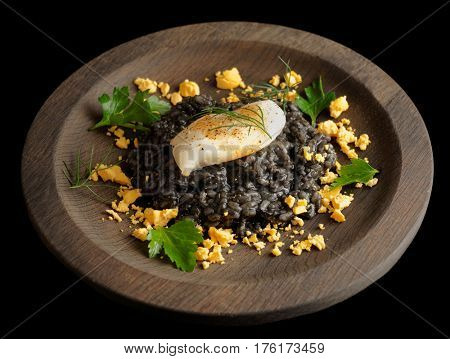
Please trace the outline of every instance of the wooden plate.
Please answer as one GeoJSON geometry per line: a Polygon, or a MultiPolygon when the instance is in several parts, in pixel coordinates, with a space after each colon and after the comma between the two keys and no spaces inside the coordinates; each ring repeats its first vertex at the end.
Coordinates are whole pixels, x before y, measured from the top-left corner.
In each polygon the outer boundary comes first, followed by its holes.
{"type": "Polygon", "coordinates": [[[236,22],[221,22],[192,25],[166,30],[139,38],[108,51],[81,68],[60,85],[39,111],[29,133],[23,155],[22,172],[24,193],[32,221],[46,245],[65,264],[103,290],[141,305],[233,323],[252,323],[273,321],[320,310],[352,296],[386,273],[405,251],[419,228],[428,204],[433,178],[432,150],[426,129],[418,111],[404,91],[384,72],[368,60],[351,50],[330,40],[303,31],[272,25],[236,22]],[[381,171],[379,184],[375,188],[358,190],[353,205],[345,211],[348,220],[342,224],[333,223],[327,216],[321,215],[307,223],[307,230],[315,231],[319,221],[326,225],[327,250],[306,253],[299,257],[291,255],[287,249],[281,257],[273,258],[266,254],[259,256],[246,246],[238,246],[223,266],[214,265],[208,270],[183,273],[165,261],[147,259],[145,244],[129,238],[128,223],[100,222],[106,206],[82,192],[69,189],[62,172],[62,163],[73,158],[78,149],[89,151],[92,143],[99,149],[111,143],[111,139],[99,133],[86,131],[99,117],[98,96],[116,86],[131,85],[134,77],[143,76],[176,84],[187,78],[197,81],[204,93],[210,93],[217,97],[214,86],[203,81],[204,76],[213,78],[216,70],[237,66],[248,83],[266,80],[283,69],[278,56],[291,60],[292,66],[302,74],[306,85],[321,74],[328,89],[336,86],[337,95],[347,95],[351,108],[345,113],[359,133],[368,133],[373,141],[365,155],[381,171]]]}

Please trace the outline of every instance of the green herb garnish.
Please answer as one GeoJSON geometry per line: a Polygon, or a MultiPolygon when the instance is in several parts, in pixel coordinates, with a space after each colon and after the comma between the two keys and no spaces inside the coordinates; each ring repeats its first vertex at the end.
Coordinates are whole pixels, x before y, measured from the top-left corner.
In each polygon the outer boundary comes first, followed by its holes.
{"type": "Polygon", "coordinates": [[[255,111],[249,108],[245,108],[245,110],[256,114],[256,118],[220,107],[208,107],[195,116],[197,117],[202,116],[209,114],[218,115],[225,115],[232,119],[233,123],[229,125],[218,126],[211,129],[212,130],[223,128],[230,128],[241,127],[248,128],[249,134],[252,128],[256,128],[260,130],[266,134],[270,138],[272,138],[270,134],[266,131],[265,122],[262,109],[258,106],[259,111],[255,111]]]}
{"type": "Polygon", "coordinates": [[[321,76],[317,80],[313,81],[312,85],[306,88],[305,89],[306,99],[299,95],[298,96],[295,101],[298,106],[302,112],[310,116],[312,126],[315,127],[317,117],[323,110],[329,106],[330,102],[335,99],[335,93],[333,92],[324,93],[322,81],[321,76]]]}
{"type": "Polygon", "coordinates": [[[149,257],[151,258],[156,256],[160,253],[162,249],[172,262],[180,269],[187,272],[191,272],[194,270],[196,263],[195,253],[197,249],[197,244],[200,244],[203,240],[203,238],[199,231],[195,226],[194,222],[188,219],[184,219],[167,228],[161,227],[150,230],[147,238],[150,242],[148,246],[149,250],[149,257]]]}
{"type": "MultiPolygon", "coordinates": [[[[103,202],[106,203],[110,203],[111,202],[105,199],[93,190],[93,188],[98,187],[109,187],[116,188],[118,187],[100,183],[95,183],[91,180],[91,176],[96,170],[93,165],[94,147],[92,147],[90,153],[89,160],[87,161],[82,160],[81,155],[80,149],[75,157],[75,162],[71,169],[68,164],[63,160],[64,169],[63,167],[63,173],[69,183],[69,189],[86,189],[103,202]]],[[[110,149],[102,159],[101,163],[106,163],[112,151],[112,146],[110,149]]],[[[106,169],[120,163],[122,161],[119,161],[114,164],[110,166],[103,168],[106,169]]]]}
{"type": "Polygon", "coordinates": [[[378,170],[372,167],[365,161],[361,159],[352,159],[351,164],[342,166],[340,170],[337,171],[339,175],[334,181],[331,185],[331,188],[339,187],[354,183],[362,183],[366,184],[368,181],[372,180],[375,174],[379,172],[378,170]]]}
{"type": "MultiPolygon", "coordinates": [[[[286,113],[287,98],[289,93],[291,89],[297,87],[300,83],[296,83],[291,86],[287,80],[286,87],[282,89],[272,85],[272,84],[266,82],[261,84],[252,85],[251,87],[259,89],[265,91],[257,98],[262,99],[267,99],[276,100],[280,101],[282,109],[286,113]]],[[[279,55],[279,59],[285,66],[285,72],[290,74],[292,70],[289,64],[289,59],[286,63],[279,55]]]]}
{"type": "Polygon", "coordinates": [[[114,125],[144,131],[149,131],[148,126],[159,120],[161,116],[169,111],[171,106],[167,101],[162,100],[155,95],[149,96],[148,92],[144,92],[138,91],[132,101],[130,102],[128,86],[120,88],[114,88],[112,97],[105,93],[98,98],[103,110],[103,115],[101,120],[91,128],[91,130],[101,127],[114,125]]]}

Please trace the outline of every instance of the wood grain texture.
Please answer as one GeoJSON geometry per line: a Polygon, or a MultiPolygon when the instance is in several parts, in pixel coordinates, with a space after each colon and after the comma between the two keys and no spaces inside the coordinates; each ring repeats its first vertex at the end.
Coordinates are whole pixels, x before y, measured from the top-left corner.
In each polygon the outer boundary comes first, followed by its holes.
{"type": "Polygon", "coordinates": [[[432,186],[433,172],[432,150],[426,129],[419,113],[407,95],[392,79],[373,63],[344,46],[310,33],[274,25],[236,22],[222,22],[192,25],[166,30],[139,38],[108,51],[81,68],[62,83],[41,108],[30,130],[23,154],[22,175],[24,193],[31,218],[38,232],[49,249],[68,266],[102,290],[137,304],[211,320],[239,324],[274,321],[320,310],[352,296],[386,273],[396,262],[410,244],[420,225],[426,210],[432,186]],[[307,222],[306,229],[313,231],[319,222],[324,223],[328,247],[324,252],[315,251],[296,257],[287,253],[277,258],[256,255],[255,251],[239,245],[224,266],[213,266],[207,271],[197,270],[193,273],[180,272],[167,262],[147,259],[145,244],[132,240],[126,223],[102,223],[100,219],[106,206],[77,191],[69,190],[62,172],[62,162],[71,159],[79,148],[88,151],[93,142],[98,150],[107,147],[111,140],[97,133],[85,131],[100,115],[97,97],[104,92],[111,92],[113,86],[131,85],[134,77],[143,76],[176,84],[187,78],[199,82],[203,92],[217,97],[214,87],[202,81],[205,76],[212,78],[215,71],[237,65],[247,83],[258,82],[283,71],[277,56],[291,60],[291,65],[301,73],[306,85],[322,74],[327,89],[334,88],[338,95],[347,95],[351,106],[345,114],[359,133],[368,133],[373,141],[367,152],[372,164],[381,171],[379,184],[375,188],[356,191],[354,204],[346,210],[347,222],[338,225],[323,215],[307,222]]]}

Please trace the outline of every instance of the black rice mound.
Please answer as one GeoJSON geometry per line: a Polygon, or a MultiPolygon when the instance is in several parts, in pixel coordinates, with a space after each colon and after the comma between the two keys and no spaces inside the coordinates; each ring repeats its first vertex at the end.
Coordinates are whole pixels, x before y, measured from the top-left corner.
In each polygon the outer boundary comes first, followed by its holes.
{"type": "MultiPolygon", "coordinates": [[[[194,116],[207,107],[226,105],[216,103],[210,96],[202,95],[184,99],[158,122],[153,125],[149,133],[139,137],[139,148],[130,151],[127,161],[127,172],[133,179],[133,185],[141,189],[144,195],[137,204],[156,209],[179,208],[179,218],[189,217],[203,226],[214,226],[224,228],[232,228],[241,237],[248,230],[253,231],[272,223],[284,224],[293,218],[292,210],[285,204],[284,199],[289,195],[308,201],[307,212],[301,215],[306,218],[311,218],[317,213],[321,198],[318,192],[320,181],[326,170],[335,167],[336,154],[329,138],[317,132],[304,117],[296,105],[288,103],[286,107],[286,125],[282,132],[269,146],[247,157],[197,170],[186,177],[182,175],[172,156],[170,140],[189,124],[195,120],[194,116]],[[310,146],[310,152],[319,153],[325,156],[325,162],[307,161],[303,155],[303,146],[310,146]]],[[[231,110],[240,107],[243,103],[227,105],[231,110]]]]}

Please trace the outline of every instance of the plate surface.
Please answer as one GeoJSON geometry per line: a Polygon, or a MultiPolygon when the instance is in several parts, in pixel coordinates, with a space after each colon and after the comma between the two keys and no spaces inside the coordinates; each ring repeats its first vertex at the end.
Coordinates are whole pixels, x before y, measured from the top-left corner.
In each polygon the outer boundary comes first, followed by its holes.
{"type": "Polygon", "coordinates": [[[426,210],[432,186],[433,172],[432,149],[425,126],[417,109],[402,89],[384,72],[368,60],[351,50],[330,40],[303,31],[272,25],[236,22],[223,22],[192,25],[167,30],[145,36],[119,46],[103,54],[81,68],[60,85],[41,108],[29,132],[23,155],[22,174],[24,193],[32,221],[46,245],[68,266],[102,290],[141,305],[237,324],[274,321],[320,310],[343,300],[362,290],[389,270],[404,252],[416,234],[426,210]],[[292,67],[300,72],[306,85],[322,74],[326,89],[335,88],[337,95],[347,95],[351,108],[345,113],[358,133],[368,133],[373,142],[365,154],[381,173],[377,187],[355,191],[355,201],[345,212],[348,221],[340,225],[321,214],[307,223],[306,229],[313,231],[319,222],[325,224],[324,236],[328,238],[326,250],[307,253],[299,257],[287,253],[277,258],[256,255],[254,250],[238,245],[224,266],[212,265],[209,270],[183,273],[165,261],[147,259],[145,244],[131,239],[126,221],[120,224],[100,221],[107,206],[79,191],[69,189],[62,172],[63,161],[70,161],[79,149],[88,152],[93,143],[98,150],[109,145],[111,139],[99,133],[86,131],[101,115],[97,100],[99,94],[112,92],[113,86],[131,85],[135,77],[142,76],[177,84],[187,78],[199,82],[202,92],[217,96],[214,86],[202,81],[205,76],[213,78],[215,71],[237,66],[247,83],[260,82],[283,70],[277,56],[290,60],[292,67]]]}

